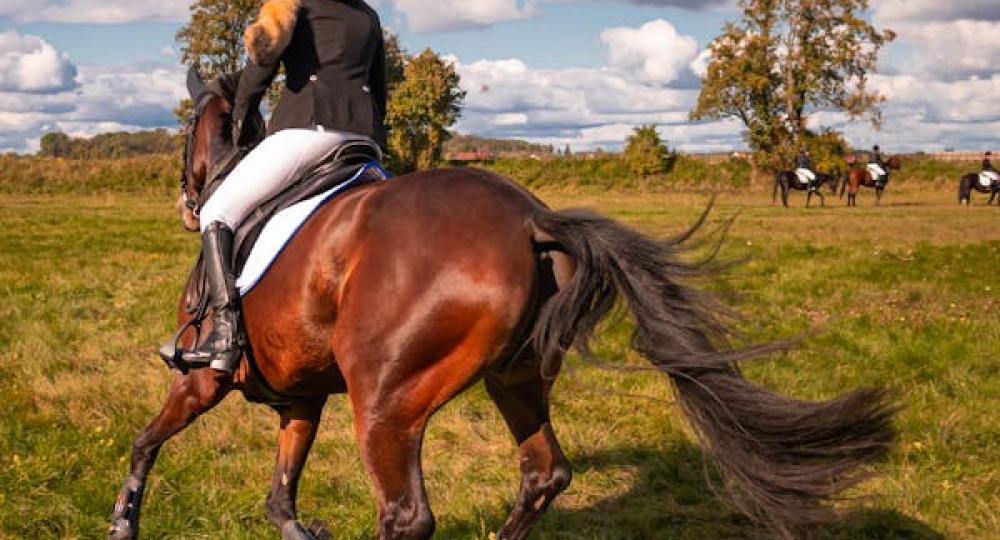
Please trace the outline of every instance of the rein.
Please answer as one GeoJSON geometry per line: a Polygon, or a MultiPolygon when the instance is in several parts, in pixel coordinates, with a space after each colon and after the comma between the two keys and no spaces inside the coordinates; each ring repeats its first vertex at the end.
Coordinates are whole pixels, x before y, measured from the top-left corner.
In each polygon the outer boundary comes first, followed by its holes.
{"type": "Polygon", "coordinates": [[[201,209],[218,186],[221,180],[239,161],[243,156],[244,152],[238,148],[228,154],[226,158],[215,163],[210,168],[203,187],[195,199],[190,196],[187,189],[189,185],[189,170],[193,155],[198,122],[205,108],[210,100],[221,96],[212,91],[208,91],[199,98],[195,105],[195,113],[192,119],[183,127],[186,133],[182,169],[179,183],[183,204],[196,218],[200,217],[201,209]]]}

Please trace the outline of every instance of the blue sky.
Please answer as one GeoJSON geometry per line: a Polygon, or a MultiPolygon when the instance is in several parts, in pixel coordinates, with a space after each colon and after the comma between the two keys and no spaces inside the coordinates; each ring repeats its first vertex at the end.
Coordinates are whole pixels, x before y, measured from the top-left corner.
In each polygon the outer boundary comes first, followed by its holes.
{"type": "MultiPolygon", "coordinates": [[[[406,48],[415,52],[429,46],[455,60],[469,94],[459,130],[501,137],[517,137],[579,149],[618,147],[635,124],[655,122],[671,144],[690,151],[717,151],[741,148],[740,129],[735,122],[691,123],[686,117],[697,95],[699,67],[705,63],[706,48],[726,20],[738,17],[731,0],[436,0],[373,0],[386,26],[399,33],[406,48]]],[[[188,13],[186,0],[5,0],[0,7],[0,150],[33,151],[42,132],[58,129],[81,136],[103,131],[173,127],[172,106],[184,95],[183,67],[179,65],[173,37],[188,13]]],[[[880,142],[891,150],[937,150],[948,147],[980,149],[993,144],[1000,125],[1000,71],[994,66],[1000,50],[1000,1],[968,0],[954,6],[930,0],[885,0],[872,2],[872,19],[900,33],[872,83],[890,98],[885,107],[887,121],[880,133],[830,112],[815,115],[814,124],[842,129],[857,146],[880,142]]]]}

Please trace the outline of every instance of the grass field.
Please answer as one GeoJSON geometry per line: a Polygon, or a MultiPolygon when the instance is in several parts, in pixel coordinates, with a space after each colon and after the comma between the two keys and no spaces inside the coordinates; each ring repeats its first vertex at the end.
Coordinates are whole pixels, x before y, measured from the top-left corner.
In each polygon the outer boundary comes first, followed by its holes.
{"type": "MultiPolygon", "coordinates": [[[[794,209],[773,208],[763,195],[723,194],[715,219],[740,214],[722,254],[751,260],[710,285],[731,294],[748,318],[743,330],[757,340],[819,330],[799,351],[747,365],[748,377],[804,399],[830,397],[862,384],[890,386],[903,402],[898,445],[876,471],[882,474],[861,486],[842,523],[810,531],[815,538],[849,539],[995,538],[1000,528],[1000,248],[1000,208],[959,209],[951,190],[891,190],[882,209],[872,208],[870,192],[859,197],[862,208],[802,209],[801,195],[793,196],[794,209]]],[[[113,499],[125,474],[131,439],[158,410],[171,377],[152,351],[170,333],[176,294],[197,246],[197,238],[181,232],[168,198],[112,195],[0,196],[0,521],[0,538],[103,538],[113,499]]],[[[715,500],[702,475],[703,458],[670,400],[668,383],[658,374],[610,372],[572,360],[554,394],[554,424],[574,468],[574,483],[537,527],[534,538],[678,539],[759,538],[768,536],[715,500]]],[[[263,502],[269,485],[277,424],[270,409],[246,404],[236,395],[166,446],[152,477],[143,520],[144,538],[278,538],[264,519],[263,502]]],[[[446,407],[433,421],[425,448],[425,467],[440,538],[488,538],[505,517],[517,488],[517,466],[513,443],[480,385],[446,407]]],[[[375,521],[373,499],[355,449],[348,402],[332,398],[301,488],[300,510],[305,521],[321,517],[338,539],[371,538],[375,521]]],[[[700,193],[615,193],[543,191],[539,194],[555,206],[592,206],[655,235],[676,232],[695,218],[708,199],[700,193]]],[[[598,351],[615,362],[642,365],[626,348],[628,324],[609,323],[598,351]]]]}

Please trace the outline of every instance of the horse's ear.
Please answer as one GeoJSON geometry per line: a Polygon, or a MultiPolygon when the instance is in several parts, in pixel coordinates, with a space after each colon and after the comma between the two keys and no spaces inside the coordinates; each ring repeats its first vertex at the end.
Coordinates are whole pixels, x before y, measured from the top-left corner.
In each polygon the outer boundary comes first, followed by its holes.
{"type": "Polygon", "coordinates": [[[188,71],[187,80],[187,86],[190,96],[194,102],[198,102],[202,96],[209,91],[206,85],[200,75],[196,67],[192,66],[188,71]]]}

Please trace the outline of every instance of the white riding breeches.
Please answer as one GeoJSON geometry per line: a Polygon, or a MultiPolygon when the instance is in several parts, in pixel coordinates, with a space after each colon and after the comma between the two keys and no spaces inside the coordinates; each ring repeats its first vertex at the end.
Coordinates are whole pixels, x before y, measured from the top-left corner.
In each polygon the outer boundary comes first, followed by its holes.
{"type": "Polygon", "coordinates": [[[885,175],[885,171],[880,165],[873,163],[869,163],[867,166],[873,177],[878,178],[885,175]]]}
{"type": "Polygon", "coordinates": [[[815,173],[808,169],[804,168],[800,168],[795,171],[798,176],[801,183],[806,184],[811,183],[816,181],[816,177],[815,173]]]}
{"type": "Polygon", "coordinates": [[[266,138],[239,163],[205,204],[200,213],[201,231],[205,230],[212,222],[221,222],[235,231],[248,215],[260,205],[275,196],[319,164],[345,142],[353,140],[370,141],[366,137],[349,133],[307,129],[286,129],[278,132],[266,138]]]}

